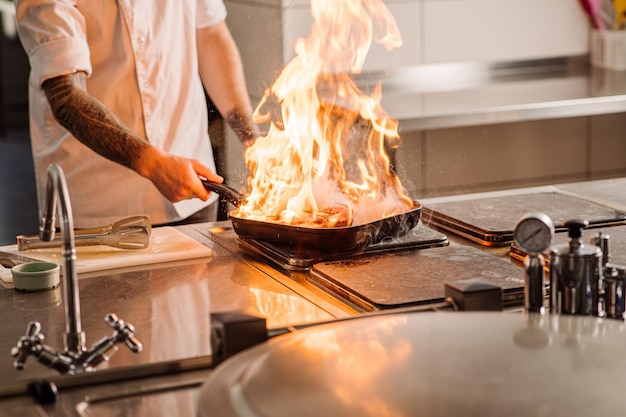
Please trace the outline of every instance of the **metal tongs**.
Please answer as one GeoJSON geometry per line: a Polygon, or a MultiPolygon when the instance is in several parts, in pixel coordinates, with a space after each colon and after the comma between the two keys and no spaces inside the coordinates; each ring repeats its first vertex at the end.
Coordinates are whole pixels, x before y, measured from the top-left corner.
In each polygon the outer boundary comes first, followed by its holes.
{"type": "MultiPolygon", "coordinates": [[[[149,240],[151,233],[151,224],[149,218],[144,216],[134,216],[117,221],[110,225],[102,227],[90,229],[79,229],[75,231],[75,246],[105,245],[117,248],[135,250],[148,248],[149,244],[149,240]]],[[[17,238],[17,245],[18,251],[22,251],[30,249],[61,247],[62,243],[62,236],[57,236],[51,241],[43,241],[36,235],[29,236],[20,234],[17,238]]]]}

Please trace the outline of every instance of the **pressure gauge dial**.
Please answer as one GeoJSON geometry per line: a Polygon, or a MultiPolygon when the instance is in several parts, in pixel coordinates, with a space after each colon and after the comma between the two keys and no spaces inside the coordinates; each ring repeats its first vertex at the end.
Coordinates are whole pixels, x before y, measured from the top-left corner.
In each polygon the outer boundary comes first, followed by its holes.
{"type": "Polygon", "coordinates": [[[528,254],[539,254],[550,247],[554,233],[554,225],[550,217],[545,214],[532,212],[525,215],[519,219],[514,228],[514,240],[516,245],[528,254]]]}

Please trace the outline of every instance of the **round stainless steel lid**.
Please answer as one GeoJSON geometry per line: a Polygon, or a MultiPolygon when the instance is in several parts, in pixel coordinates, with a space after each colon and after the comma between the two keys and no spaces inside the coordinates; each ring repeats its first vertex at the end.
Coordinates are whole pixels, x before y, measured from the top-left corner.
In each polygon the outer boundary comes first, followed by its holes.
{"type": "Polygon", "coordinates": [[[436,313],[397,314],[333,323],[279,337],[236,356],[219,366],[200,389],[200,416],[345,416],[349,415],[370,416],[528,416],[532,415],[571,416],[605,415],[623,411],[623,388],[626,384],[626,327],[623,322],[589,317],[524,315],[516,313],[436,313]]]}

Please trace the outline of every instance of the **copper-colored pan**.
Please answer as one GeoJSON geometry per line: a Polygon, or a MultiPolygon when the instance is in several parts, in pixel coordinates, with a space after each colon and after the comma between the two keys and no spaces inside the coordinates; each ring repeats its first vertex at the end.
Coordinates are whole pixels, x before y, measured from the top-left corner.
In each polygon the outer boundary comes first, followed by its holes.
{"type": "MultiPolygon", "coordinates": [[[[328,253],[345,252],[350,251],[356,253],[364,249],[370,244],[379,242],[387,238],[399,237],[414,228],[418,224],[423,206],[415,201],[413,208],[405,212],[368,223],[354,226],[323,228],[303,227],[284,224],[239,218],[231,212],[229,216],[235,231],[239,237],[264,241],[286,246],[293,248],[297,251],[324,251],[328,253]]],[[[244,198],[239,192],[224,184],[219,184],[202,180],[205,187],[209,190],[219,194],[235,206],[239,206],[244,198]]]]}

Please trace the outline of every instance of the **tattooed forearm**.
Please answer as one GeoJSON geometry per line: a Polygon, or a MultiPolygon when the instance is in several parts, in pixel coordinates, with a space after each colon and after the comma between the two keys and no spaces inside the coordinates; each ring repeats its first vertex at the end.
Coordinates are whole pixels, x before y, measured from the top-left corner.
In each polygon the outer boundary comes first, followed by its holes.
{"type": "Polygon", "coordinates": [[[47,80],[42,84],[53,113],[58,122],[84,144],[102,156],[129,168],[133,169],[133,162],[138,158],[140,153],[148,144],[127,128],[101,103],[86,92],[85,83],[86,78],[84,73],[79,72],[47,80]]]}
{"type": "Polygon", "coordinates": [[[258,127],[251,120],[251,118],[247,117],[239,112],[238,110],[234,110],[226,115],[225,120],[237,135],[242,143],[245,143],[251,140],[254,140],[258,135],[258,127]]]}

